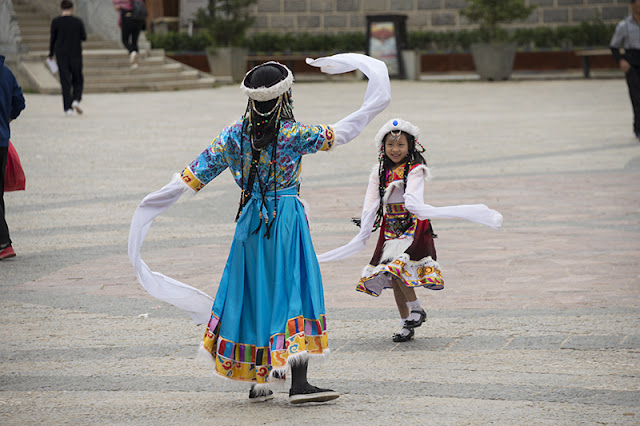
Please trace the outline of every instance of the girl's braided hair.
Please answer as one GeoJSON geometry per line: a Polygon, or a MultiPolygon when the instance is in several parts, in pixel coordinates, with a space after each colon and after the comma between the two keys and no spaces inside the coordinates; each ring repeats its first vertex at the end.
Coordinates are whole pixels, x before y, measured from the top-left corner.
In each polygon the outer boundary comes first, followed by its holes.
{"type": "MultiPolygon", "coordinates": [[[[372,231],[373,233],[381,227],[384,219],[384,197],[387,184],[387,178],[389,174],[393,172],[394,163],[385,153],[385,142],[391,131],[383,137],[378,157],[379,161],[378,174],[378,180],[379,184],[378,188],[380,201],[376,214],[372,231]]],[[[422,155],[424,149],[414,136],[402,130],[402,134],[406,137],[409,147],[407,156],[407,160],[404,166],[403,182],[406,189],[407,177],[413,165],[418,164],[422,164],[427,165],[426,161],[422,155]],[[416,145],[420,146],[421,150],[416,150],[416,145]]],[[[402,229],[405,230],[411,225],[412,221],[411,214],[407,211],[402,221],[402,229]]],[[[360,226],[360,219],[353,219],[355,224],[360,226]]]]}

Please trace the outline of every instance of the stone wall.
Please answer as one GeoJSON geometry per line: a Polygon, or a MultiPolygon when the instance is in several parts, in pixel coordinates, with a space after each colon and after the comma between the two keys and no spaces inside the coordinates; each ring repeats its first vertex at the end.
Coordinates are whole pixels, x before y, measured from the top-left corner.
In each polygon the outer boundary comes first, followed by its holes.
{"type": "MultiPolygon", "coordinates": [[[[105,40],[120,40],[120,31],[118,25],[118,15],[113,6],[112,0],[72,0],[74,4],[74,14],[81,18],[85,24],[87,32],[98,34],[105,40]]],[[[37,7],[39,11],[43,12],[52,18],[60,14],[60,0],[28,0],[28,2],[37,7]]]]}
{"type": "Polygon", "coordinates": [[[0,54],[6,57],[7,65],[12,64],[16,61],[16,57],[19,47],[20,36],[15,13],[12,2],[0,1],[0,54]]]}
{"type": "Polygon", "coordinates": [[[99,34],[104,40],[120,40],[121,37],[118,25],[118,14],[113,7],[112,0],[75,0],[76,8],[75,13],[82,18],[86,26],[88,32],[99,34]]]}
{"type": "MultiPolygon", "coordinates": [[[[465,0],[261,0],[252,8],[256,18],[254,31],[293,32],[327,32],[331,33],[352,32],[364,32],[366,28],[366,15],[403,14],[408,15],[407,26],[409,31],[430,30],[430,31],[464,29],[474,28],[458,12],[467,5],[465,0]]],[[[537,5],[536,11],[525,21],[511,26],[544,26],[577,25],[586,20],[590,20],[599,15],[605,22],[615,23],[630,13],[629,0],[525,0],[527,4],[537,5]]],[[[190,19],[196,10],[206,4],[206,0],[181,0],[181,15],[183,26],[190,19]]]]}

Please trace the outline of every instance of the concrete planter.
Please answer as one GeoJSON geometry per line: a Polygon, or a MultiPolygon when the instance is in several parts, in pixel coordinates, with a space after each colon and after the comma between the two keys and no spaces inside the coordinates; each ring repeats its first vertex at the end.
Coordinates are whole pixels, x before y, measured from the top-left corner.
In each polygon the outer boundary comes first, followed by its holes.
{"type": "Polygon", "coordinates": [[[405,80],[418,80],[420,72],[419,69],[420,64],[419,61],[419,53],[414,50],[402,50],[402,55],[404,63],[405,75],[405,80]]]}
{"type": "Polygon", "coordinates": [[[511,76],[517,46],[513,43],[492,44],[490,43],[475,43],[471,45],[471,51],[476,71],[479,75],[481,79],[492,81],[497,81],[506,80],[511,76]]]}
{"type": "Polygon", "coordinates": [[[219,47],[213,51],[207,51],[207,58],[209,63],[210,73],[215,77],[217,82],[222,83],[238,83],[242,81],[247,71],[247,63],[248,49],[239,47],[219,47]]]}

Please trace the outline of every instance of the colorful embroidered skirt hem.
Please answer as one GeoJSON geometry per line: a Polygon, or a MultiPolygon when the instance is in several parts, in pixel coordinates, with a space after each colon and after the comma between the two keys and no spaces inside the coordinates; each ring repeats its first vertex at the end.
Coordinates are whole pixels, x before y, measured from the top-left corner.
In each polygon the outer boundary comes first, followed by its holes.
{"type": "Polygon", "coordinates": [[[313,247],[303,206],[296,196],[296,188],[278,191],[278,200],[267,193],[266,205],[261,205],[256,194],[243,210],[238,222],[228,260],[220,282],[203,342],[203,347],[213,356],[215,373],[233,380],[263,385],[276,378],[273,372],[284,372],[295,359],[302,356],[322,356],[329,348],[320,268],[313,247]],[[265,235],[266,226],[262,218],[274,211],[274,202],[277,202],[277,213],[268,239],[265,235]]]}
{"type": "Polygon", "coordinates": [[[383,289],[388,288],[392,288],[392,279],[395,278],[399,280],[408,287],[424,287],[431,290],[440,290],[444,288],[444,281],[441,273],[439,264],[429,256],[417,261],[410,260],[409,255],[404,253],[395,259],[387,263],[375,266],[371,264],[364,268],[360,281],[356,286],[356,291],[362,292],[376,297],[380,295],[383,289]]]}

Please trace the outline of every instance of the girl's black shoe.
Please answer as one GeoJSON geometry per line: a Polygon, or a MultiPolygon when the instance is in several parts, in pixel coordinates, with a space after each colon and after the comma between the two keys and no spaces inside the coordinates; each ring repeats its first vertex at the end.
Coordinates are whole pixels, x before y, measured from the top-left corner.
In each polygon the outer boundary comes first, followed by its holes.
{"type": "Polygon", "coordinates": [[[418,320],[409,320],[405,321],[404,326],[406,328],[411,329],[416,328],[421,326],[426,319],[427,315],[423,308],[419,310],[414,310],[410,312],[412,313],[416,313],[420,314],[420,319],[418,320]]]}
{"type": "Polygon", "coordinates": [[[393,342],[405,342],[410,340],[414,337],[414,333],[415,334],[413,329],[409,329],[409,333],[405,335],[400,333],[397,333],[393,335],[393,342]]]}

